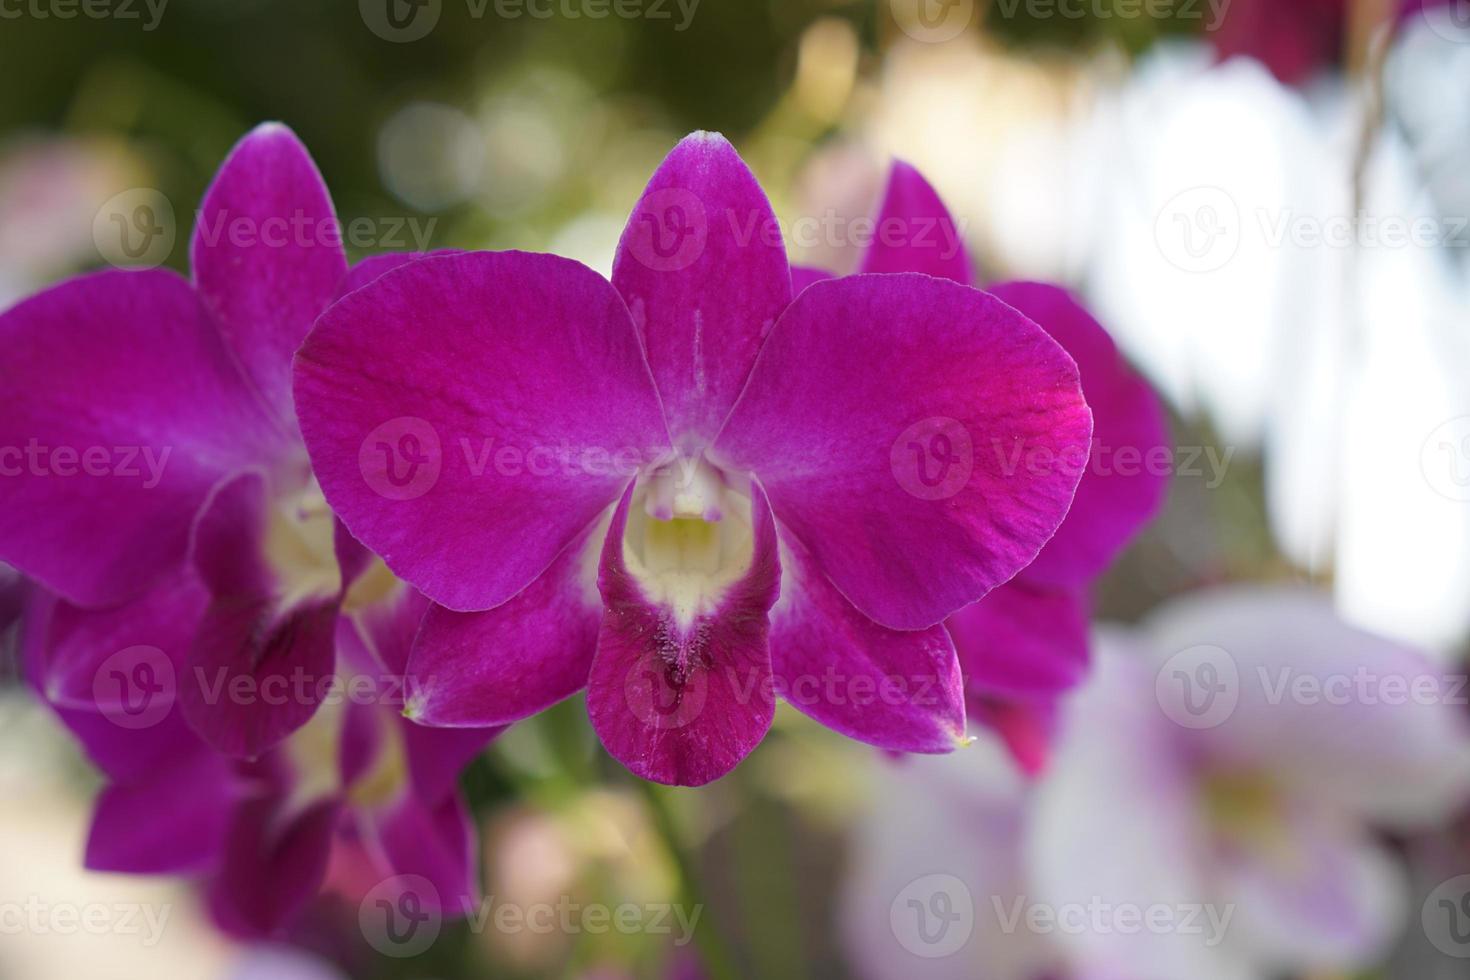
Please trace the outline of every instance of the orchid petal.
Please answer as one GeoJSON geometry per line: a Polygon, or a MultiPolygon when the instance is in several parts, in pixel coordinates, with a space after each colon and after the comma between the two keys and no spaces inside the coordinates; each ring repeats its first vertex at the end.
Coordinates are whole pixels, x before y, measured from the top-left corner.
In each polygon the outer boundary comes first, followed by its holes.
{"type": "Polygon", "coordinates": [[[895,752],[949,753],[965,739],[965,708],[959,659],[944,627],[908,632],[893,631],[876,624],[853,607],[816,568],[798,540],[782,539],[783,592],[771,615],[770,645],[773,670],[782,699],[822,724],[848,736],[895,752]]]}
{"type": "Polygon", "coordinates": [[[763,491],[752,485],[751,510],[753,553],[747,570],[726,591],[715,610],[699,612],[691,623],[679,623],[672,610],[649,601],[629,570],[623,544],[634,487],[630,484],[615,512],[603,550],[599,584],[606,606],[588,687],[588,708],[594,728],[608,751],[635,774],[657,782],[689,786],[703,785],[727,773],[760,742],[773,721],[774,707],[767,615],[780,590],[780,572],[775,524],[763,491]]]}
{"type": "Polygon", "coordinates": [[[684,452],[696,452],[710,442],[739,395],[763,341],[791,297],[790,274],[779,229],[764,192],[731,145],[719,134],[698,132],[682,140],[659,167],[631,215],[617,252],[612,279],[637,324],[677,447],[684,452]]]}
{"type": "Polygon", "coordinates": [[[1073,362],[1039,327],[994,298],[968,287],[911,273],[855,276],[812,285],[792,304],[772,332],[742,396],[709,456],[718,465],[757,474],[777,516],[808,548],[819,567],[858,610],[891,629],[924,629],[1001,584],[1032,560],[1065,516],[1086,459],[1091,424],[1073,362]]]}
{"type": "Polygon", "coordinates": [[[196,288],[215,319],[221,335],[272,412],[285,423],[292,419],[290,366],[292,357],[319,314],[330,304],[348,270],[333,204],[320,174],[304,146],[288,128],[274,123],[258,127],[237,144],[218,172],[201,205],[190,253],[196,288]]]}
{"type": "Polygon", "coordinates": [[[973,285],[972,266],[958,227],[937,193],[916,168],[900,160],[894,160],[883,200],[878,214],[873,241],[864,253],[860,272],[868,273],[917,272],[967,285],[973,285]]]}
{"type": "Polygon", "coordinates": [[[551,256],[516,253],[471,253],[433,257],[403,266],[343,298],[324,315],[298,355],[296,395],[303,433],[325,496],[355,537],[384,558],[391,569],[440,604],[461,612],[488,609],[505,602],[540,576],[571,541],[614,500],[636,467],[671,452],[651,376],[623,302],[606,282],[580,264],[551,256]]]}

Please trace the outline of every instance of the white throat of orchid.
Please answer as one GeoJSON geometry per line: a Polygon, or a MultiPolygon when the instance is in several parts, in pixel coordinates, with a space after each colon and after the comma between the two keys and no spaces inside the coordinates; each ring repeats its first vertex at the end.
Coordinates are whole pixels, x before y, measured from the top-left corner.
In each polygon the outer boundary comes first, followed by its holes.
{"type": "MultiPolygon", "coordinates": [[[[276,492],[273,497],[263,546],[265,558],[275,578],[278,598],[285,609],[303,600],[334,594],[342,585],[335,549],[333,514],[315,477],[288,490],[276,492]]],[[[344,598],[343,611],[349,613],[387,596],[396,585],[396,579],[381,560],[374,555],[370,565],[353,583],[344,598]]]]}
{"type": "Polygon", "coordinates": [[[635,492],[624,535],[623,552],[625,565],[650,601],[670,610],[677,626],[688,629],[700,615],[712,612],[727,589],[745,574],[754,555],[750,497],[736,489],[724,473],[700,456],[679,459],[647,475],[635,492]]]}
{"type": "MultiPolygon", "coordinates": [[[[307,723],[288,737],[284,744],[285,754],[294,775],[288,812],[299,812],[321,800],[342,794],[353,807],[375,808],[394,803],[407,791],[410,779],[404,738],[389,711],[374,708],[372,712],[376,730],[371,733],[359,732],[357,737],[372,738],[372,748],[363,768],[347,786],[342,784],[342,764],[349,703],[339,696],[326,699],[307,723]]],[[[350,677],[338,674],[337,692],[353,690],[350,677]]]]}

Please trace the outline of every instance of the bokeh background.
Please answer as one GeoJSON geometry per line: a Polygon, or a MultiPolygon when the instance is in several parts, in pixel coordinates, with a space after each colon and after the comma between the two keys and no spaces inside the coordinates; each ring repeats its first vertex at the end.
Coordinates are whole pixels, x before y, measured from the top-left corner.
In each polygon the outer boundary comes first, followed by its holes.
{"type": "MultiPolygon", "coordinates": [[[[81,269],[160,262],[185,271],[193,207],[228,148],[258,121],[284,120],[311,149],[335,197],[352,257],[407,248],[516,248],[560,252],[607,272],[623,222],[656,163],[685,132],[718,129],[733,141],[771,196],[794,260],[851,271],[858,251],[851,222],[873,210],[891,157],[918,165],[955,211],[984,281],[1034,277],[1073,287],[1170,407],[1177,453],[1167,507],[1098,588],[1097,619],[1132,624],[1179,596],[1229,582],[1314,590],[1347,622],[1425,652],[1452,673],[1464,657],[1470,602],[1470,6],[1373,0],[693,0],[503,2],[463,0],[0,1],[0,307],[81,269]]],[[[679,858],[662,843],[668,830],[685,843],[702,910],[745,977],[1149,978],[1093,967],[1084,952],[1032,955],[1037,935],[979,934],[952,956],[915,956],[884,916],[897,897],[871,863],[922,836],[963,870],[980,916],[1017,871],[973,852],[1008,852],[1025,787],[984,734],[942,772],[881,757],[782,708],[775,732],[744,765],[714,786],[653,799],[604,756],[575,702],[513,729],[464,778],[483,830],[486,891],[514,904],[682,902],[679,858]],[[934,825],[959,794],[977,817],[934,825]],[[864,920],[865,895],[885,913],[864,920]]],[[[329,897],[298,932],[267,946],[241,947],[212,932],[187,883],[89,875],[79,865],[94,777],[54,720],[22,693],[12,671],[0,709],[0,978],[531,977],[702,976],[699,948],[668,933],[446,926],[432,949],[412,959],[379,955],[362,939],[354,901],[329,897]],[[139,903],[171,914],[156,943],[116,930],[33,928],[11,912],[27,905],[139,903]]],[[[1428,892],[1470,869],[1464,824],[1451,809],[1422,831],[1385,838],[1408,885],[1388,940],[1302,968],[1298,977],[1463,977],[1470,936],[1448,942],[1420,918],[1428,892]]]]}

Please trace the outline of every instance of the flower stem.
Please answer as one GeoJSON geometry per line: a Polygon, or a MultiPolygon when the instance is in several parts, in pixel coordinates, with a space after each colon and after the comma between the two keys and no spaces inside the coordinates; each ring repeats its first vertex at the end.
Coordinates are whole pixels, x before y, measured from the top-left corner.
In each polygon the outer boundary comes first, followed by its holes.
{"type": "Polygon", "coordinates": [[[707,892],[691,855],[682,842],[661,786],[642,780],[637,780],[652,818],[654,827],[674,862],[680,883],[681,900],[689,907],[685,912],[704,911],[693,937],[700,954],[705,974],[713,980],[739,980],[730,946],[715,925],[715,919],[706,900],[707,892]]]}

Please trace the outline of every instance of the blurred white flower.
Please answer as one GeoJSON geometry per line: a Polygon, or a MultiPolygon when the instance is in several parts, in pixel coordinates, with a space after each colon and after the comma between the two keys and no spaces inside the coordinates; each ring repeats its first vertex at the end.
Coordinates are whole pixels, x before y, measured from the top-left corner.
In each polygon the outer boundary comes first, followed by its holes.
{"type": "Polygon", "coordinates": [[[1461,706],[1465,693],[1423,656],[1342,624],[1326,597],[1299,591],[1242,588],[1203,593],[1168,605],[1138,631],[1105,634],[1095,675],[1068,711],[1051,770],[1038,788],[1026,855],[1035,899],[1047,907],[1160,908],[1158,927],[1129,928],[1106,912],[1083,928],[1056,933],[1087,974],[1146,980],[1239,980],[1371,966],[1384,958],[1411,914],[1402,866],[1373,834],[1376,829],[1422,830],[1453,813],[1470,792],[1470,740],[1461,706]]]}
{"type": "Polygon", "coordinates": [[[1026,786],[998,741],[984,737],[951,757],[909,756],[897,761],[873,757],[874,781],[869,808],[859,816],[850,844],[850,866],[841,890],[840,935],[853,971],[869,980],[1035,980],[1050,973],[1058,961],[1058,951],[1044,938],[1012,925],[1011,912],[1026,895],[1020,851],[1026,812],[1026,786]]]}

